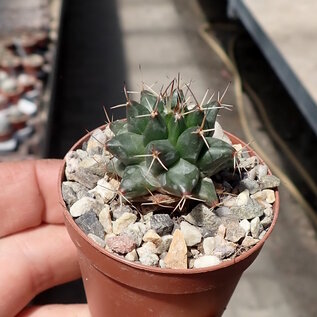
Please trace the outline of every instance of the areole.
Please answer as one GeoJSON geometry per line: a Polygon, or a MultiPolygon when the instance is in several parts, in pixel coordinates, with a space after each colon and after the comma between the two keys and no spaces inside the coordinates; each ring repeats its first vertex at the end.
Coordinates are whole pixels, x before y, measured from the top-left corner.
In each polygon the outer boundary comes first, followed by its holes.
{"type": "MultiPolygon", "coordinates": [[[[65,161],[59,175],[58,189],[64,208],[65,223],[70,236],[78,250],[80,267],[90,310],[93,317],[110,316],[176,316],[208,316],[213,317],[222,315],[242,274],[255,259],[275,226],[277,220],[279,208],[279,193],[275,191],[276,200],[273,206],[274,214],[272,223],[266,234],[254,247],[235,258],[211,267],[196,269],[167,269],[146,266],[126,260],[103,249],[86,236],[77,225],[68,211],[62,199],[61,184],[64,179],[65,161]]],[[[252,149],[239,139],[230,133],[226,133],[233,143],[239,143],[248,148],[252,154],[256,155],[252,149]]],[[[70,150],[76,150],[90,137],[91,132],[78,141],[70,150]]]]}

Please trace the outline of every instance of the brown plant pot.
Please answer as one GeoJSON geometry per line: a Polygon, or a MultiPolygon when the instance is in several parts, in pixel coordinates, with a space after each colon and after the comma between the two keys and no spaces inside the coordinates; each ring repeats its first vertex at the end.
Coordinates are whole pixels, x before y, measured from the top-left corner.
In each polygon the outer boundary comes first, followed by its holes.
{"type": "MultiPolygon", "coordinates": [[[[119,316],[132,317],[164,316],[177,317],[217,317],[222,315],[242,274],[255,259],[272,231],[278,217],[279,205],[279,198],[278,191],[276,191],[276,200],[273,207],[274,211],[273,221],[266,235],[253,247],[236,258],[211,267],[196,269],[164,269],[156,267],[151,267],[131,262],[113,254],[100,247],[91,240],[80,230],[67,209],[62,199],[61,184],[64,179],[65,161],[60,172],[58,187],[59,194],[63,203],[65,223],[70,236],[78,250],[80,268],[90,311],[93,317],[101,317],[108,316],[115,317],[119,316]]],[[[85,136],[74,145],[71,150],[79,149],[92,133],[85,136]]],[[[236,137],[227,133],[233,143],[245,144],[236,137]]],[[[255,153],[247,146],[251,153],[255,153]]]]}

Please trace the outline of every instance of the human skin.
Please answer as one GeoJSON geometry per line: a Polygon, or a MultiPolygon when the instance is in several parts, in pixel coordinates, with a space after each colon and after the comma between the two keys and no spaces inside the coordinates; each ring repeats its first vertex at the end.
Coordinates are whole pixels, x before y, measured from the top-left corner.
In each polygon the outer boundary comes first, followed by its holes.
{"type": "Polygon", "coordinates": [[[26,307],[33,297],[44,290],[57,285],[79,278],[80,272],[77,257],[76,249],[71,241],[63,224],[63,211],[59,199],[57,189],[57,180],[62,161],[58,160],[33,160],[28,161],[9,163],[0,163],[0,274],[1,278],[0,289],[0,316],[9,317],[13,316],[24,317],[54,317],[58,316],[69,317],[73,316],[80,317],[90,317],[88,308],[86,304],[63,305],[49,305],[33,307],[26,307]]]}

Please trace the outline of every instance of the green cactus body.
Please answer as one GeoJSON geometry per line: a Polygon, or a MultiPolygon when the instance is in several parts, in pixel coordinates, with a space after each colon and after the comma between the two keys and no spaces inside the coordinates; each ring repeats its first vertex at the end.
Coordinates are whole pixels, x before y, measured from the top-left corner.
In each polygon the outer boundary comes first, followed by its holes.
{"type": "Polygon", "coordinates": [[[174,87],[174,83],[169,93],[157,95],[147,90],[143,90],[139,102],[128,100],[126,108],[127,119],[110,123],[110,128],[114,135],[106,144],[106,148],[113,156],[108,171],[118,174],[121,178],[119,191],[128,199],[134,199],[154,191],[166,192],[181,199],[188,197],[204,201],[207,205],[214,206],[219,201],[211,177],[223,169],[233,165],[234,148],[228,143],[212,137],[214,125],[219,108],[219,102],[215,101],[189,109],[185,101],[183,90],[174,87]]]}

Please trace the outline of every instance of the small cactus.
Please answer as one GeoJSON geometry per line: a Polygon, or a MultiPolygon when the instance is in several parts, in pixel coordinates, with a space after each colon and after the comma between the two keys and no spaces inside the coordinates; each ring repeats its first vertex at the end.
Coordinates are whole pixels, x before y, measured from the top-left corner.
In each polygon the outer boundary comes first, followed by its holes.
{"type": "Polygon", "coordinates": [[[157,94],[149,87],[141,91],[139,102],[131,100],[125,88],[126,101],[126,119],[116,121],[109,123],[110,128],[114,135],[111,139],[107,141],[106,148],[113,156],[107,169],[121,177],[119,192],[127,199],[133,200],[139,197],[157,191],[177,197],[178,203],[176,207],[182,209],[186,199],[200,200],[211,206],[217,205],[218,201],[217,195],[211,177],[223,169],[233,166],[235,149],[229,144],[219,139],[213,138],[215,122],[219,109],[229,107],[221,103],[227,88],[222,96],[215,101],[210,101],[198,103],[188,84],[186,95],[179,86],[179,80],[174,79],[165,90],[157,94]],[[195,100],[195,104],[189,104],[186,96],[189,92],[195,100]]]}

